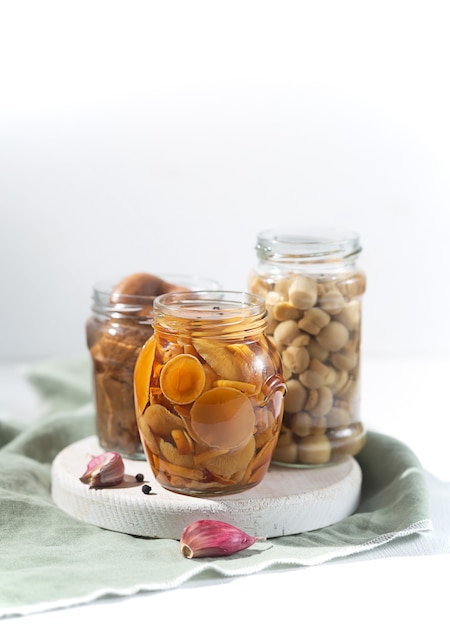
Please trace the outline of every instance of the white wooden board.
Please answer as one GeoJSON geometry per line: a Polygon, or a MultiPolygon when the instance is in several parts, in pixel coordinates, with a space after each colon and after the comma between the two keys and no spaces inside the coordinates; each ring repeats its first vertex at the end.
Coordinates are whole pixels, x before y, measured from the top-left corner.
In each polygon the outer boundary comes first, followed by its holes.
{"type": "Polygon", "coordinates": [[[264,480],[257,486],[242,493],[218,497],[194,497],[173,493],[158,485],[147,462],[124,459],[126,473],[123,482],[115,487],[97,490],[91,489],[79,480],[91,458],[103,452],[95,435],[74,443],[60,452],[52,464],[52,497],[57,506],[73,517],[103,528],[133,535],[146,537],[179,539],[184,528],[193,521],[200,519],[217,519],[233,524],[252,535],[267,538],[295,534],[328,526],[352,514],[358,506],[362,481],[362,472],[356,460],[352,456],[333,466],[304,469],[271,466],[264,480]],[[137,483],[134,476],[141,472],[152,489],[148,496],[142,492],[142,483],[137,483]]]}

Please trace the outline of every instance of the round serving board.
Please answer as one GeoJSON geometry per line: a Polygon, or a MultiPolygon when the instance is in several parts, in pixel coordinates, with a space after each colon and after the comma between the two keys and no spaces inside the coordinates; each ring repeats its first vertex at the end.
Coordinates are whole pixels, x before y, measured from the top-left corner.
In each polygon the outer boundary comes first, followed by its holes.
{"type": "Polygon", "coordinates": [[[266,538],[295,534],[328,526],[352,514],[358,506],[362,481],[362,473],[359,465],[352,456],[333,466],[305,469],[271,466],[263,481],[257,486],[238,494],[213,497],[194,497],[173,493],[158,485],[147,462],[125,459],[125,474],[123,482],[115,487],[93,490],[79,480],[91,458],[102,453],[96,435],[74,443],[61,451],[52,463],[52,497],[58,507],[73,517],[103,528],[132,535],[145,537],[179,539],[184,528],[192,522],[201,519],[214,519],[231,523],[251,535],[266,538]],[[146,483],[152,486],[151,494],[146,495],[134,477],[142,472],[146,483]]]}

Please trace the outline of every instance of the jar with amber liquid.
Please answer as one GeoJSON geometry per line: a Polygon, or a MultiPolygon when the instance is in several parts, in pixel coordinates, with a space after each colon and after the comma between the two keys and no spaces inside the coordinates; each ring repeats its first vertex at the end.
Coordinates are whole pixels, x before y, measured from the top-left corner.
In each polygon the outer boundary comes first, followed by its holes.
{"type": "Polygon", "coordinates": [[[279,353],[265,334],[268,316],[262,296],[246,293],[218,291],[160,295],[154,302],[154,334],[139,354],[135,369],[135,400],[137,421],[145,453],[157,481],[168,490],[190,495],[222,495],[244,491],[258,484],[266,474],[280,431],[285,387],[279,353]]]}
{"type": "Polygon", "coordinates": [[[171,275],[157,276],[146,273],[135,273],[117,280],[106,280],[95,285],[93,291],[92,314],[86,322],[86,338],[92,362],[93,385],[96,429],[100,446],[106,450],[113,450],[128,458],[145,460],[135,416],[133,380],[134,368],[139,351],[153,333],[153,303],[156,297],[164,293],[183,290],[216,289],[220,286],[212,279],[187,275],[171,275]]]}
{"type": "Polygon", "coordinates": [[[358,265],[361,248],[357,233],[322,229],[307,231],[287,229],[263,231],[258,235],[256,248],[258,263],[249,275],[249,290],[264,297],[268,312],[268,333],[281,355],[284,376],[287,385],[282,428],[273,459],[274,463],[303,467],[312,467],[337,462],[347,455],[355,456],[362,448],[366,438],[365,429],[360,416],[361,300],[365,290],[366,278],[358,265]]]}

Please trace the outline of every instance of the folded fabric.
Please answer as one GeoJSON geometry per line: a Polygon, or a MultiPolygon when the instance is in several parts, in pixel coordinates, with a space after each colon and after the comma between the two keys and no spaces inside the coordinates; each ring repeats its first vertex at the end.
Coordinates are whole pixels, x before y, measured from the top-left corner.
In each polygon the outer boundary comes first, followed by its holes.
{"type": "Polygon", "coordinates": [[[169,589],[201,575],[202,579],[246,575],[277,567],[316,565],[330,560],[366,553],[391,543],[417,542],[422,533],[432,529],[428,508],[427,483],[424,472],[415,454],[401,442],[379,433],[369,432],[366,446],[357,458],[363,473],[362,499],[358,510],[346,519],[323,529],[257,542],[247,550],[228,557],[191,560],[183,558],[176,540],[142,538],[105,530],[70,517],[55,505],[51,497],[50,473],[52,462],[58,452],[70,444],[95,433],[94,412],[91,395],[90,371],[88,361],[46,362],[30,371],[29,379],[43,397],[45,409],[40,419],[23,430],[0,422],[0,616],[20,615],[88,602],[111,595],[122,596],[144,591],[169,589]]]}

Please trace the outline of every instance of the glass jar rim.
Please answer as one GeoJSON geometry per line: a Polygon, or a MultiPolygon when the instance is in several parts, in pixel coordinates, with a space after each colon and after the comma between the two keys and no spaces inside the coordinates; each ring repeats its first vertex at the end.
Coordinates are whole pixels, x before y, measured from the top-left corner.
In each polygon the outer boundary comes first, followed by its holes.
{"type": "MultiPolygon", "coordinates": [[[[136,305],[137,304],[148,305],[152,304],[157,296],[153,295],[146,295],[119,293],[114,292],[115,285],[117,285],[123,277],[116,278],[108,278],[101,280],[94,284],[93,291],[93,299],[105,302],[109,301],[110,305],[114,305],[113,296],[120,298],[120,303],[124,304],[128,303],[136,305]]],[[[220,283],[214,279],[209,278],[199,275],[179,274],[161,273],[156,276],[162,280],[173,285],[177,285],[180,287],[186,287],[186,290],[195,291],[206,289],[213,291],[220,289],[220,283]]]]}
{"type": "Polygon", "coordinates": [[[242,291],[216,290],[204,290],[206,291],[173,292],[157,296],[154,301],[154,316],[168,315],[182,319],[197,319],[201,317],[202,320],[218,321],[236,317],[243,318],[257,316],[266,313],[265,301],[262,296],[242,291]]]}
{"type": "Polygon", "coordinates": [[[358,233],[348,229],[338,229],[327,227],[300,228],[296,226],[261,231],[257,236],[257,243],[256,248],[258,257],[265,259],[296,262],[295,261],[315,262],[334,259],[347,260],[360,254],[362,250],[358,233]]]}

